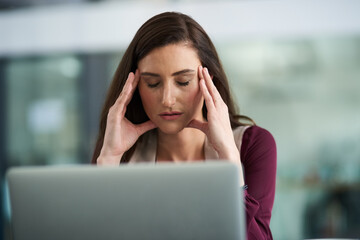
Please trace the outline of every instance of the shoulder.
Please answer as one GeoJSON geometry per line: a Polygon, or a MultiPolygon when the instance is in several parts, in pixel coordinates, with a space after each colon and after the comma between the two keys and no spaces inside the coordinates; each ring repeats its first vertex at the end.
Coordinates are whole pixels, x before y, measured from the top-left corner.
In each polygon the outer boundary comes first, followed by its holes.
{"type": "Polygon", "coordinates": [[[258,126],[240,126],[232,130],[234,131],[233,132],[234,136],[236,142],[237,142],[241,141],[243,145],[246,144],[246,145],[250,143],[261,142],[266,143],[275,144],[275,140],[272,134],[267,130],[258,126]]]}
{"type": "Polygon", "coordinates": [[[268,158],[272,161],[276,161],[276,143],[274,138],[272,134],[267,130],[258,126],[250,126],[244,130],[242,137],[241,154],[241,158],[243,162],[251,161],[255,158],[268,158]]]}
{"type": "Polygon", "coordinates": [[[243,142],[246,143],[254,143],[259,142],[271,144],[275,144],[275,140],[272,134],[267,130],[258,126],[251,126],[245,129],[243,136],[243,142]]]}

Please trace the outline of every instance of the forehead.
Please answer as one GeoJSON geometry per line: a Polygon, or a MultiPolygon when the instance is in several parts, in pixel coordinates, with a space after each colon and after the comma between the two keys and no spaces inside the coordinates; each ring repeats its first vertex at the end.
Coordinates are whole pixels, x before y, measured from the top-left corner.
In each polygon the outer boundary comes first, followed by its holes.
{"type": "Polygon", "coordinates": [[[197,52],[193,48],[183,43],[177,44],[172,44],[152,50],[149,54],[139,61],[138,66],[140,72],[151,72],[161,74],[171,74],[178,71],[185,69],[192,69],[196,70],[201,63],[198,56],[197,52]]]}

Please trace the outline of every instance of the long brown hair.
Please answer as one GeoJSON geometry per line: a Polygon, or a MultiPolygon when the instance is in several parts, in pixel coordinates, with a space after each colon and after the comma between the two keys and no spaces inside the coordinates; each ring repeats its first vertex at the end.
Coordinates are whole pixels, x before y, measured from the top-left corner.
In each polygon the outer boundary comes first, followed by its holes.
{"type": "MultiPolygon", "coordinates": [[[[95,164],[101,150],[103,144],[108,112],[110,107],[115,103],[123,88],[129,72],[135,72],[138,62],[154,49],[168,45],[182,42],[186,42],[196,50],[202,66],[207,67],[210,73],[213,77],[213,81],[223,100],[227,104],[232,128],[248,124],[240,122],[240,118],[255,124],[250,118],[241,115],[237,115],[238,110],[231,96],[228,81],[214,45],[204,30],[197,22],[187,15],[175,12],[165,12],[153,17],[143,24],[137,32],[123,56],[112,80],[101,114],[98,136],[91,163],[95,164]]],[[[138,90],[135,90],[133,97],[127,107],[125,117],[134,124],[143,123],[149,119],[144,110],[138,90]]],[[[128,162],[135,148],[136,142],[133,147],[126,152],[122,157],[121,162],[128,162]]],[[[207,111],[205,103],[202,110],[205,119],[207,119],[207,111]]]]}

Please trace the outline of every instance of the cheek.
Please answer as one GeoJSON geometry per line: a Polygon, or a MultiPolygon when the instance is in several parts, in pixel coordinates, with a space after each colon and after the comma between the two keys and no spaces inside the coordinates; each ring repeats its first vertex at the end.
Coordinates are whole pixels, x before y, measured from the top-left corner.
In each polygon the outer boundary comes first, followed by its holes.
{"type": "Polygon", "coordinates": [[[196,89],[194,91],[194,100],[196,103],[202,100],[203,98],[201,90],[199,84],[197,84],[196,89]]]}
{"type": "Polygon", "coordinates": [[[194,108],[198,108],[199,104],[201,104],[202,106],[203,99],[201,91],[199,87],[199,85],[197,85],[189,92],[187,96],[187,101],[190,107],[191,105],[194,108]]]}

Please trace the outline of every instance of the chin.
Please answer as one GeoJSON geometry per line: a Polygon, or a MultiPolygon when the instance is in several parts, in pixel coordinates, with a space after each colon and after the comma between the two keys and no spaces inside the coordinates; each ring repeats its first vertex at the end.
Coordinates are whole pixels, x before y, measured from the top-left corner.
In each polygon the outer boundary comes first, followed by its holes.
{"type": "Polygon", "coordinates": [[[159,130],[163,133],[171,135],[172,134],[176,134],[183,130],[186,127],[178,123],[170,123],[168,124],[162,124],[158,125],[158,130],[159,130]]]}

